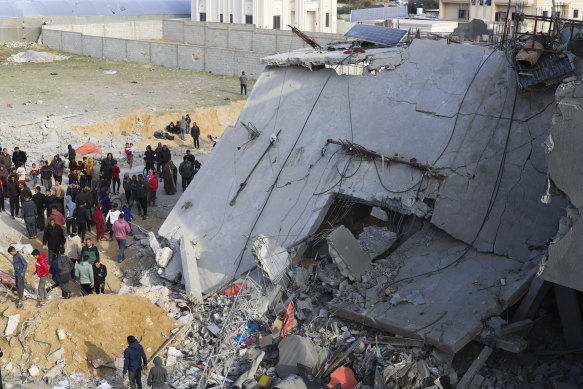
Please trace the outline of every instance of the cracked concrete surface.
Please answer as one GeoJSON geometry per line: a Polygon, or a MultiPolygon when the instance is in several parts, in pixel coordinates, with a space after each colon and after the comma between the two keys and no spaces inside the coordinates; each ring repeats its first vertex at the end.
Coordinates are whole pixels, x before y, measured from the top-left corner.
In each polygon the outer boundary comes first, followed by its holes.
{"type": "MultiPolygon", "coordinates": [[[[583,157],[581,151],[583,147],[583,138],[581,134],[581,123],[583,123],[583,83],[570,81],[563,84],[556,91],[558,111],[554,118],[551,133],[554,146],[549,156],[549,177],[557,188],[565,195],[580,214],[583,208],[583,157]]],[[[564,219],[555,243],[550,246],[548,253],[548,260],[543,263],[539,272],[541,278],[571,288],[583,291],[583,263],[580,256],[583,251],[583,220],[579,217],[576,221],[571,218],[564,219]]],[[[552,202],[558,197],[554,195],[552,202]]]]}
{"type": "MultiPolygon", "coordinates": [[[[548,157],[541,146],[547,136],[554,110],[552,93],[517,95],[512,127],[508,133],[515,94],[515,78],[502,52],[472,45],[447,45],[445,41],[415,40],[404,53],[395,52],[404,61],[393,70],[380,72],[377,76],[340,76],[330,69],[311,71],[299,66],[267,67],[257,82],[235,127],[227,130],[203,167],[160,229],[162,235],[176,240],[185,235],[195,244],[202,289],[206,293],[255,266],[248,237],[259,234],[275,237],[284,248],[293,245],[316,231],[335,196],[342,195],[404,213],[414,213],[417,196],[435,200],[435,208],[423,214],[437,228],[480,251],[508,257],[519,262],[528,262],[531,248],[547,243],[556,232],[559,218],[565,213],[566,200],[555,198],[547,205],[539,201],[547,187],[546,166],[548,157]],[[336,145],[325,145],[328,138],[350,140],[386,156],[400,155],[406,160],[414,158],[445,177],[426,177],[418,170],[404,165],[383,163],[348,155],[336,145]],[[241,122],[253,122],[262,135],[251,141],[241,122]],[[498,192],[494,191],[508,134],[508,149],[498,192]],[[230,201],[258,161],[257,166],[232,207],[230,201]],[[259,160],[270,143],[270,136],[280,130],[281,134],[266,156],[259,160]],[[490,207],[489,216],[479,231],[490,207]]],[[[295,248],[300,255],[303,245],[295,248]]]]}

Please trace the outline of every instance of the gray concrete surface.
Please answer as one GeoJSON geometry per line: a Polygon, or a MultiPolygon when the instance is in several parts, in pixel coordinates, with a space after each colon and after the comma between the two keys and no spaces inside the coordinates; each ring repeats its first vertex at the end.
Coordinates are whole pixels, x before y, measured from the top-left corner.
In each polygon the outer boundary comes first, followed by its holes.
{"type": "Polygon", "coordinates": [[[547,157],[541,145],[548,134],[553,110],[553,94],[517,94],[515,114],[499,190],[494,190],[502,158],[515,91],[515,79],[502,52],[490,52],[490,48],[465,45],[449,45],[444,41],[415,40],[410,47],[391,53],[402,62],[392,70],[382,71],[376,76],[339,76],[331,69],[312,71],[296,67],[268,67],[258,80],[235,128],[228,128],[195,180],[160,229],[161,235],[190,236],[200,249],[201,284],[205,294],[255,265],[247,239],[257,233],[276,237],[284,248],[314,233],[318,228],[333,199],[339,195],[406,214],[415,213],[452,236],[483,251],[506,256],[524,262],[530,259],[529,247],[543,245],[555,234],[559,219],[565,212],[566,201],[558,198],[545,205],[539,201],[547,186],[546,168],[547,157]],[[328,138],[350,140],[386,156],[402,155],[405,160],[413,158],[432,167],[433,177],[422,176],[422,171],[408,166],[352,157],[335,144],[325,145],[328,138]],[[279,139],[254,170],[233,207],[228,204],[270,143],[270,136],[281,129],[279,139]],[[262,135],[251,142],[241,123],[253,122],[262,135]],[[436,204],[431,206],[416,199],[417,193],[436,204]],[[182,210],[183,203],[196,199],[192,208],[182,210]]]}
{"type": "MultiPolygon", "coordinates": [[[[583,123],[583,83],[570,81],[560,86],[556,93],[558,110],[551,129],[551,134],[553,146],[549,158],[549,177],[557,188],[566,196],[577,210],[573,216],[563,219],[563,225],[553,244],[549,247],[548,258],[541,266],[540,275],[542,279],[578,290],[583,292],[583,263],[580,256],[583,251],[583,219],[579,217],[583,206],[583,155],[581,151],[583,147],[583,138],[581,134],[581,123],[583,123]]],[[[555,197],[550,201],[555,201],[555,197]]]]}

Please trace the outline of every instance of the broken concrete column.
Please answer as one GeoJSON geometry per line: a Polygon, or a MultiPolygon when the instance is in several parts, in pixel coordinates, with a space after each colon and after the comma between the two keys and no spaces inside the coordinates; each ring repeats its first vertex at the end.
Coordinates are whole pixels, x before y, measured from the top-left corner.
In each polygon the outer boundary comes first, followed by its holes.
{"type": "Polygon", "coordinates": [[[263,235],[259,235],[253,238],[253,244],[252,253],[259,262],[260,266],[267,274],[272,283],[279,283],[286,272],[291,262],[290,256],[287,250],[280,245],[275,238],[269,237],[263,235]]]}
{"type": "Polygon", "coordinates": [[[155,252],[156,256],[156,262],[159,267],[164,268],[166,267],[172,258],[173,254],[173,253],[172,249],[168,247],[165,247],[160,249],[155,252]]]}
{"type": "Polygon", "coordinates": [[[329,253],[331,257],[345,277],[349,277],[352,281],[356,280],[370,268],[371,263],[371,259],[362,249],[358,241],[345,226],[340,226],[331,233],[327,238],[329,253]]]}
{"type": "Polygon", "coordinates": [[[182,274],[184,280],[187,296],[190,296],[202,301],[202,291],[199,276],[196,253],[193,244],[183,236],[180,238],[180,253],[183,273],[182,274]]]}

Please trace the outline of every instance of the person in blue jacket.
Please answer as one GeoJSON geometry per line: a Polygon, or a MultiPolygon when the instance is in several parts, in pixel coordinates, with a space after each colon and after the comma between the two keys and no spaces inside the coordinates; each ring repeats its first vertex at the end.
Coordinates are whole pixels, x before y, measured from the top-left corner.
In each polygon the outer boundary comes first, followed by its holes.
{"type": "Polygon", "coordinates": [[[27,263],[22,255],[12,246],[8,247],[8,253],[13,256],[13,260],[14,274],[15,278],[18,297],[17,307],[22,307],[22,303],[24,299],[25,274],[27,267],[27,263]]]}
{"type": "Polygon", "coordinates": [[[135,219],[127,205],[122,210],[122,212],[126,221],[130,227],[131,232],[129,233],[132,234],[133,234],[133,229],[131,221],[135,219]]]}
{"type": "Polygon", "coordinates": [[[142,385],[141,378],[142,368],[146,369],[147,363],[147,359],[143,347],[140,345],[135,337],[131,335],[127,337],[128,346],[124,352],[124,358],[123,377],[129,376],[130,387],[133,389],[142,389],[142,385]]]}

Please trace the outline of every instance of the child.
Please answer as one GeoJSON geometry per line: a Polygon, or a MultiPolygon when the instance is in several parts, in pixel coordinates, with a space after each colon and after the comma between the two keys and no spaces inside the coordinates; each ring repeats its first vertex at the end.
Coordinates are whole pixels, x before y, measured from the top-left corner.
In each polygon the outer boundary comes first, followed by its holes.
{"type": "Polygon", "coordinates": [[[148,192],[148,204],[155,206],[156,196],[157,191],[159,184],[157,176],[158,176],[157,172],[153,172],[153,176],[152,177],[148,182],[149,191],[148,192]]]}
{"type": "Polygon", "coordinates": [[[24,163],[20,163],[19,167],[17,168],[16,173],[18,178],[18,182],[21,183],[26,184],[26,171],[24,165],[24,163]]]}
{"type": "MultiPolygon", "coordinates": [[[[40,173],[40,172],[39,168],[38,170],[35,163],[33,163],[32,166],[30,173],[33,179],[33,186],[36,186],[38,183],[39,182],[38,177],[40,173]]],[[[42,162],[41,163],[42,165],[42,162]]]]}
{"type": "Polygon", "coordinates": [[[36,260],[36,269],[35,274],[39,277],[38,292],[38,297],[39,299],[38,304],[43,307],[47,301],[47,295],[46,280],[49,273],[49,269],[46,260],[46,255],[43,253],[41,253],[36,249],[32,251],[32,255],[36,260]]]}
{"type": "Polygon", "coordinates": [[[135,219],[132,214],[128,206],[127,206],[122,209],[122,213],[124,214],[124,217],[130,228],[130,235],[133,235],[133,228],[131,223],[132,222],[130,221],[135,219]]]}
{"type": "Polygon", "coordinates": [[[126,143],[125,146],[124,150],[126,155],[127,161],[131,170],[133,166],[133,147],[131,147],[129,143],[126,143]]]}

